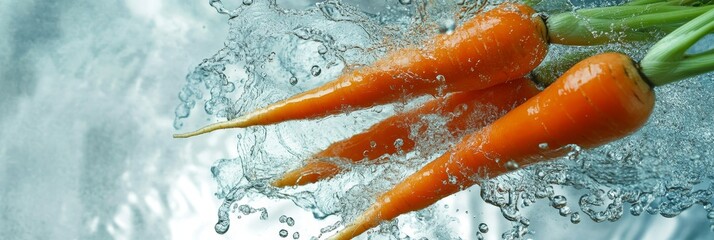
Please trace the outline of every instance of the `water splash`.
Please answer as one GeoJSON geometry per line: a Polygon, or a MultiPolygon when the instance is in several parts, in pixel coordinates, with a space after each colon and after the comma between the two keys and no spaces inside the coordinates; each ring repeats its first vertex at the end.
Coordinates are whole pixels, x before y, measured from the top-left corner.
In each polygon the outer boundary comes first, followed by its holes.
{"type": "MultiPolygon", "coordinates": [[[[354,5],[349,1],[324,1],[302,8],[276,1],[244,1],[234,9],[229,9],[219,0],[211,0],[210,4],[220,13],[229,16],[230,33],[223,49],[201,63],[186,76],[186,84],[177,94],[180,101],[175,110],[175,128],[180,129],[191,114],[194,119],[231,119],[246,112],[325,83],[347,70],[366,65],[393,49],[416,44],[435,34],[448,33],[464,21],[484,9],[481,1],[430,2],[417,0],[371,3],[354,5]],[[202,103],[201,112],[191,112],[202,103]]],[[[658,101],[653,117],[644,128],[632,136],[597,149],[585,151],[573,145],[569,155],[553,161],[527,166],[504,163],[516,172],[480,182],[480,196],[484,202],[499,208],[503,218],[512,222],[512,228],[501,234],[503,239],[519,239],[533,233],[529,228],[532,220],[527,217],[526,210],[538,202],[545,202],[553,208],[552,216],[561,216],[578,225],[584,216],[596,222],[617,221],[624,215],[658,214],[667,217],[674,217],[696,205],[702,205],[713,225],[714,152],[710,147],[714,141],[713,93],[714,85],[711,75],[657,89],[658,101]],[[579,193],[575,199],[556,192],[556,188],[579,193]]],[[[267,210],[237,203],[258,196],[290,200],[298,207],[309,210],[317,220],[338,214],[344,220],[321,229],[316,239],[337,229],[351,220],[374,201],[374,197],[444,151],[459,138],[442,128],[447,118],[429,115],[413,126],[410,138],[419,142],[414,151],[387,156],[377,164],[359,164],[345,167],[350,170],[332,179],[300,188],[276,189],[269,186],[270,179],[301,164],[302,160],[333,142],[351,135],[396,112],[407,110],[429,98],[422,98],[414,101],[362,110],[312,121],[296,121],[270,126],[237,130],[239,157],[219,160],[211,170],[219,186],[216,196],[225,201],[219,209],[216,233],[226,233],[230,225],[230,214],[264,213],[267,220],[267,210]],[[426,127],[426,134],[420,133],[426,127]]],[[[435,227],[444,214],[431,207],[383,224],[369,234],[377,236],[410,237],[401,232],[405,225],[427,222],[422,229],[441,239],[456,238],[445,228],[435,227]]],[[[642,46],[607,45],[587,48],[552,46],[546,63],[562,53],[574,51],[601,52],[614,49],[628,53],[636,59],[643,55],[642,46]]],[[[556,12],[574,6],[546,1],[539,10],[556,12]]],[[[482,238],[489,228],[486,223],[478,224],[476,238],[482,238]]],[[[488,109],[464,109],[456,114],[488,112],[488,109]]],[[[287,238],[290,232],[283,228],[277,235],[287,238]]],[[[278,220],[292,227],[289,216],[278,220]]],[[[400,139],[393,144],[399,148],[404,142],[400,139]]],[[[546,150],[549,146],[544,143],[538,146],[546,150]]],[[[296,232],[292,235],[296,240],[301,235],[296,232]]]]}

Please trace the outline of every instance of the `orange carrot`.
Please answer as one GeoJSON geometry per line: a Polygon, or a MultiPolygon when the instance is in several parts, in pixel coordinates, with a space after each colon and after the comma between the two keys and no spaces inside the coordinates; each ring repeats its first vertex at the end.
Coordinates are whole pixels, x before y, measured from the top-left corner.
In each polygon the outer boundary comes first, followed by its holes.
{"type": "Polygon", "coordinates": [[[594,56],[579,62],[543,91],[490,125],[465,138],[453,148],[380,196],[377,201],[351,224],[334,236],[333,240],[350,239],[377,225],[380,221],[392,219],[404,213],[424,208],[445,197],[477,183],[478,173],[484,173],[495,176],[516,168],[562,155],[567,152],[567,145],[575,144],[585,148],[593,148],[628,135],[643,126],[653,110],[655,98],[652,87],[676,82],[686,78],[714,71],[714,50],[690,54],[686,53],[696,42],[714,31],[714,9],[710,9],[673,31],[650,48],[640,63],[638,69],[630,58],[618,53],[607,53],[594,56]]]}
{"type": "Polygon", "coordinates": [[[626,136],[643,126],[653,109],[655,96],[651,86],[643,80],[632,60],[623,54],[607,53],[594,56],[579,62],[548,88],[488,126],[466,137],[452,149],[407,178],[390,190],[378,197],[377,201],[351,224],[334,236],[333,240],[350,239],[379,224],[379,222],[392,219],[404,213],[424,208],[445,197],[475,184],[480,172],[495,176],[511,170],[508,166],[521,166],[562,155],[566,151],[559,151],[568,144],[576,144],[586,148],[592,148],[626,136]]]}
{"type": "MultiPolygon", "coordinates": [[[[436,98],[413,110],[392,116],[374,125],[365,131],[343,140],[332,144],[327,148],[313,156],[306,165],[298,169],[288,172],[273,182],[274,186],[280,187],[296,185],[303,185],[334,176],[341,171],[340,167],[330,159],[338,158],[350,162],[357,162],[363,160],[374,160],[386,154],[393,154],[400,150],[407,152],[412,150],[416,144],[410,137],[411,127],[420,121],[421,116],[428,114],[437,114],[441,116],[454,116],[447,119],[445,126],[453,137],[457,137],[469,129],[480,128],[496,119],[539,92],[534,83],[529,78],[520,78],[487,89],[464,92],[458,92],[442,98],[436,98]],[[402,143],[398,150],[394,143],[401,138],[402,143]],[[454,114],[458,111],[466,111],[460,114],[454,114]]],[[[422,135],[426,130],[426,126],[417,131],[422,135]]]]}
{"type": "Polygon", "coordinates": [[[476,16],[449,34],[438,35],[423,47],[419,47],[396,50],[369,66],[345,73],[337,79],[322,86],[270,105],[235,119],[210,125],[194,132],[173,135],[177,138],[184,138],[226,128],[239,128],[257,125],[264,125],[297,119],[311,119],[341,112],[346,107],[353,109],[365,108],[415,96],[482,89],[526,75],[541,62],[547,51],[545,23],[529,6],[519,4],[505,3],[494,9],[476,16]]]}

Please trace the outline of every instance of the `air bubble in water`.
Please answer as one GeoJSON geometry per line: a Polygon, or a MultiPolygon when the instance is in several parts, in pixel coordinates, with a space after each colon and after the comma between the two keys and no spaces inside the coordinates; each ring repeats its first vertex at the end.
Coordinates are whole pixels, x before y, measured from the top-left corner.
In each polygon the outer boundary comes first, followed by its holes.
{"type": "Polygon", "coordinates": [[[477,232],[476,235],[477,238],[475,239],[479,240],[483,240],[484,238],[483,234],[481,232],[477,232]]]}
{"type": "Polygon", "coordinates": [[[294,226],[295,222],[295,221],[292,217],[288,217],[285,221],[285,223],[289,226],[294,226]]]}
{"type": "Polygon", "coordinates": [[[564,197],[566,196],[558,195],[556,196],[554,196],[551,201],[551,204],[554,208],[559,209],[563,208],[567,203],[567,199],[564,197]]]}
{"type": "Polygon", "coordinates": [[[411,0],[399,0],[400,3],[404,5],[411,4],[411,0]]]}
{"type": "Polygon", "coordinates": [[[446,78],[445,80],[445,76],[444,76],[440,74],[436,76],[436,80],[439,82],[445,82],[446,78]]]}
{"type": "Polygon", "coordinates": [[[577,213],[572,213],[571,217],[570,219],[571,223],[576,224],[580,223],[581,220],[580,217],[579,213],[575,212],[577,213]]]}
{"type": "Polygon", "coordinates": [[[489,230],[489,228],[487,224],[485,223],[480,223],[478,227],[479,231],[482,233],[487,233],[489,230]]]}
{"type": "Polygon", "coordinates": [[[319,66],[315,65],[313,65],[311,69],[311,75],[317,77],[315,76],[319,76],[321,73],[321,68],[319,66]]]}
{"type": "Polygon", "coordinates": [[[284,229],[281,229],[279,232],[279,236],[283,238],[287,237],[288,235],[288,231],[284,229]]]}
{"type": "Polygon", "coordinates": [[[370,147],[372,148],[376,148],[377,144],[375,141],[370,141],[370,147]]]}
{"type": "Polygon", "coordinates": [[[294,238],[292,239],[299,239],[300,235],[299,232],[294,232],[292,237],[294,238]]]}
{"type": "Polygon", "coordinates": [[[287,216],[285,215],[281,215],[279,218],[279,222],[281,223],[285,223],[287,218],[287,216]]]}
{"type": "Polygon", "coordinates": [[[253,0],[243,0],[243,4],[246,5],[251,5],[253,2],[253,0]]]}
{"type": "Polygon", "coordinates": [[[293,76],[293,78],[292,76],[289,80],[289,83],[294,86],[295,85],[298,83],[298,79],[297,78],[293,76]]]}

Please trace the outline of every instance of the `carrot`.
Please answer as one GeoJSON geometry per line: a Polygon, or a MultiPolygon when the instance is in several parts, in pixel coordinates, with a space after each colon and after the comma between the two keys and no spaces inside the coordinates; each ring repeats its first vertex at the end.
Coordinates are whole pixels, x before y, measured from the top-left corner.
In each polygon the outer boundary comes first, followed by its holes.
{"type": "Polygon", "coordinates": [[[554,157],[563,152],[551,150],[561,148],[569,144],[576,144],[586,147],[594,147],[625,136],[641,127],[647,120],[654,105],[654,94],[649,86],[639,75],[632,61],[625,55],[610,53],[594,56],[578,63],[553,84],[537,95],[488,126],[465,138],[451,150],[427,165],[379,197],[373,205],[351,225],[340,232],[332,239],[348,239],[358,235],[382,221],[392,219],[404,213],[424,208],[445,197],[472,185],[477,181],[477,172],[486,172],[490,175],[497,175],[508,171],[504,163],[512,161],[510,165],[525,165],[543,159],[543,156],[554,157]],[[549,149],[540,148],[546,143],[549,149]]]}
{"type": "Polygon", "coordinates": [[[482,89],[525,75],[538,65],[547,52],[544,21],[529,7],[524,5],[507,3],[473,18],[448,35],[439,35],[423,48],[409,48],[393,51],[370,66],[351,71],[324,85],[226,122],[210,125],[192,133],[173,135],[178,138],[189,137],[219,129],[271,124],[294,119],[307,119],[320,117],[341,112],[347,106],[352,109],[363,108],[392,102],[405,97],[482,89]]]}
{"type": "MultiPolygon", "coordinates": [[[[452,135],[456,136],[460,135],[470,128],[479,128],[491,122],[536,94],[540,91],[529,78],[520,78],[487,89],[464,92],[458,92],[442,98],[436,98],[413,110],[390,117],[374,125],[367,130],[351,137],[334,143],[322,151],[312,156],[312,160],[302,167],[285,174],[273,182],[273,186],[280,187],[298,185],[303,185],[334,176],[341,171],[340,166],[329,159],[337,158],[351,162],[357,162],[363,160],[374,160],[386,154],[393,154],[400,150],[407,152],[412,150],[416,144],[410,137],[411,127],[420,121],[422,116],[428,114],[437,114],[441,116],[453,116],[448,119],[445,126],[452,135]],[[394,144],[399,138],[403,143],[398,148],[394,144]],[[466,113],[456,114],[457,111],[469,111],[466,113]],[[473,111],[481,111],[474,114],[468,114],[473,111]]],[[[423,134],[427,129],[424,127],[418,130],[419,134],[423,134]]]]}
{"type": "Polygon", "coordinates": [[[578,63],[547,88],[490,125],[465,138],[453,148],[378,197],[376,202],[351,224],[330,239],[335,240],[350,239],[377,225],[382,221],[392,219],[404,213],[424,208],[445,197],[475,184],[480,172],[495,176],[525,165],[561,156],[567,152],[565,147],[571,143],[586,148],[593,148],[627,136],[643,126],[653,111],[655,100],[653,87],[671,83],[699,74],[714,71],[714,50],[689,55],[684,53],[696,42],[714,29],[714,10],[710,10],[675,30],[652,47],[641,61],[640,70],[628,56],[617,53],[606,53],[593,56],[578,63]]]}

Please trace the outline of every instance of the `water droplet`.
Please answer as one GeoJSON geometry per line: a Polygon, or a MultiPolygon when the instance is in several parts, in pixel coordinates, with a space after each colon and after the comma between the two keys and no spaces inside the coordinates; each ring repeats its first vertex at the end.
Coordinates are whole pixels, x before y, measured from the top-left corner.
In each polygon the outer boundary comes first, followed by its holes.
{"type": "Polygon", "coordinates": [[[580,223],[581,219],[580,218],[579,212],[578,214],[577,212],[572,214],[570,219],[571,223],[576,224],[580,223]]]}
{"type": "Polygon", "coordinates": [[[519,167],[518,163],[514,162],[516,161],[511,160],[507,162],[506,163],[505,165],[506,169],[511,170],[517,170],[519,167]]]}
{"type": "Polygon", "coordinates": [[[483,240],[484,238],[483,234],[481,232],[477,232],[476,234],[477,240],[483,240]]]}
{"type": "Polygon", "coordinates": [[[566,216],[570,214],[571,212],[571,211],[570,207],[566,206],[563,207],[559,209],[559,214],[562,216],[566,216]]]}
{"type": "Polygon", "coordinates": [[[285,221],[285,223],[289,226],[294,226],[295,222],[295,221],[292,217],[288,217],[285,221]]]}
{"type": "Polygon", "coordinates": [[[246,5],[251,5],[253,2],[253,0],[243,0],[243,4],[246,5]]]}
{"type": "Polygon", "coordinates": [[[458,182],[456,177],[452,175],[449,175],[448,178],[448,182],[453,185],[457,184],[458,182]]]}
{"type": "Polygon", "coordinates": [[[411,0],[399,0],[400,3],[404,5],[406,5],[411,4],[411,0]]]}
{"type": "Polygon", "coordinates": [[[235,89],[235,84],[231,82],[226,82],[228,83],[224,84],[222,88],[223,92],[228,93],[233,92],[235,89]]]}
{"type": "Polygon", "coordinates": [[[183,121],[179,120],[180,119],[175,119],[174,122],[174,129],[177,130],[182,128],[184,124],[183,121]]]}
{"type": "Polygon", "coordinates": [[[619,197],[620,194],[618,189],[613,189],[609,190],[607,194],[609,199],[613,200],[614,199],[618,197],[619,197]]]}
{"type": "Polygon", "coordinates": [[[279,222],[281,223],[285,223],[285,222],[287,218],[287,216],[285,215],[281,215],[279,218],[279,222]]]}
{"type": "Polygon", "coordinates": [[[539,148],[543,150],[547,150],[549,148],[549,144],[547,143],[540,143],[538,146],[539,148]]]}
{"type": "Polygon", "coordinates": [[[320,55],[324,55],[328,51],[327,47],[323,44],[324,45],[320,45],[318,48],[318,52],[320,55]]]}
{"type": "Polygon", "coordinates": [[[298,79],[297,78],[293,76],[293,78],[292,76],[289,80],[289,83],[294,86],[295,85],[298,83],[298,79]]]}
{"type": "Polygon", "coordinates": [[[222,220],[215,224],[214,228],[217,234],[225,234],[229,228],[230,224],[230,222],[226,220],[222,220]]]}
{"type": "Polygon", "coordinates": [[[551,204],[554,208],[559,209],[567,205],[567,199],[562,195],[556,195],[555,197],[554,195],[551,201],[551,204]]]}
{"type": "Polygon", "coordinates": [[[319,76],[321,73],[321,68],[319,66],[315,65],[313,65],[311,69],[311,75],[314,76],[319,76]]]}
{"type": "Polygon", "coordinates": [[[300,235],[299,232],[294,232],[292,236],[294,240],[295,239],[299,239],[300,235]]]}
{"type": "Polygon", "coordinates": [[[456,25],[455,21],[452,19],[444,19],[446,20],[442,20],[439,25],[439,32],[442,33],[449,34],[453,33],[454,29],[455,29],[456,25]]]}
{"type": "Polygon", "coordinates": [[[479,231],[482,233],[487,233],[489,230],[489,228],[487,224],[485,223],[480,223],[478,227],[479,231]]]}
{"type": "Polygon", "coordinates": [[[287,237],[288,235],[288,231],[284,229],[281,229],[279,232],[279,236],[283,238],[287,237]]]}
{"type": "Polygon", "coordinates": [[[404,144],[404,143],[403,139],[399,138],[395,140],[394,145],[397,148],[401,148],[404,144]]]}
{"type": "Polygon", "coordinates": [[[269,216],[267,210],[265,208],[261,208],[260,211],[261,212],[260,219],[263,220],[267,220],[269,216]]]}

